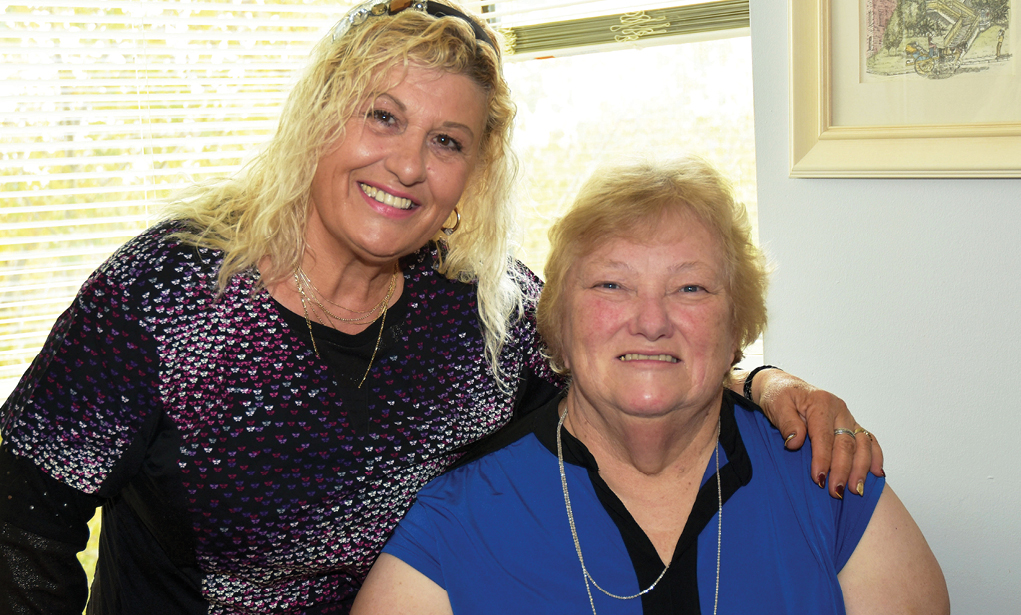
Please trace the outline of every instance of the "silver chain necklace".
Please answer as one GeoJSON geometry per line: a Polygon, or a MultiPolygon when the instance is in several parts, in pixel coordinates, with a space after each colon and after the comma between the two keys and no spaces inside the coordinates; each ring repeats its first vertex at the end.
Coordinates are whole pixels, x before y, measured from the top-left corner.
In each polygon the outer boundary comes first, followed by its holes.
{"type": "MultiPolygon", "coordinates": [[[[556,434],[559,469],[566,510],[574,544],[582,570],[588,596],[593,615],[597,615],[591,590],[591,586],[595,586],[599,591],[610,597],[620,600],[628,600],[637,598],[653,590],[664,577],[670,566],[668,562],[655,581],[647,588],[635,594],[628,596],[622,596],[614,594],[602,588],[589,573],[585,564],[575,523],[568,488],[565,470],[561,432],[568,413],[565,405],[565,409],[559,420],[556,434]]],[[[713,615],[717,614],[721,561],[722,529],[722,488],[719,470],[719,452],[720,424],[718,423],[715,457],[719,508],[718,509],[718,531],[716,577],[715,597],[713,615]]]]}

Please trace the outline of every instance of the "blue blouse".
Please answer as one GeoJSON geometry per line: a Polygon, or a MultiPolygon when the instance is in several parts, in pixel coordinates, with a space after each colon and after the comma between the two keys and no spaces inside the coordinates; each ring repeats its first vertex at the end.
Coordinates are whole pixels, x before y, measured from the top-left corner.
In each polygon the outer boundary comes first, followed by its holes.
{"type": "MultiPolygon", "coordinates": [[[[501,434],[500,449],[440,477],[426,486],[384,550],[420,571],[447,591],[455,613],[591,613],[591,609],[566,515],[556,453],[557,404],[555,400],[501,434]]],[[[747,403],[727,390],[722,408],[720,474],[724,497],[719,598],[719,613],[845,613],[837,576],[861,539],[884,487],[884,480],[869,475],[864,498],[850,492],[838,501],[809,480],[811,455],[809,443],[797,452],[785,451],[780,433],[759,413],[737,404],[747,403]]],[[[664,568],[651,542],[600,476],[594,459],[583,444],[564,430],[562,437],[572,506],[587,568],[604,590],[628,596],[649,586],[664,568]]],[[[639,599],[620,601],[591,589],[597,611],[604,613],[712,613],[715,594],[719,519],[715,460],[711,458],[695,503],[676,548],[669,572],[654,590],[639,599]]]]}

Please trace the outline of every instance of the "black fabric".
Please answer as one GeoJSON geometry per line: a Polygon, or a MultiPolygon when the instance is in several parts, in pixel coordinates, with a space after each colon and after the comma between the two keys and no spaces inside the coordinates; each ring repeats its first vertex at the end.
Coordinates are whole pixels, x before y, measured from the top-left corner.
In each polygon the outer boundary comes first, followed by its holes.
{"type": "Polygon", "coordinates": [[[104,523],[107,516],[129,515],[138,521],[130,523],[136,531],[145,531],[141,539],[151,537],[158,545],[158,549],[169,561],[182,568],[192,568],[196,566],[194,535],[189,529],[192,520],[174,503],[186,497],[177,474],[171,471],[174,466],[175,456],[182,446],[181,438],[175,423],[162,413],[158,416],[157,429],[153,430],[148,440],[140,470],[104,509],[104,523]]]}
{"type": "MultiPolygon", "coordinates": [[[[454,470],[510,445],[524,437],[538,432],[545,427],[549,420],[549,415],[557,416],[555,408],[566,395],[568,390],[556,389],[554,393],[548,397],[546,403],[532,411],[522,415],[517,415],[510,423],[494,433],[466,447],[464,454],[448,471],[454,470]],[[554,409],[550,410],[551,405],[554,409]]],[[[554,417],[554,426],[557,421],[554,417]]]]}
{"type": "Polygon", "coordinates": [[[0,522],[0,613],[7,615],[79,615],[84,607],[88,596],[86,576],[76,557],[77,549],[72,545],[43,537],[21,529],[7,522],[0,522]]]}
{"type": "Polygon", "coordinates": [[[29,461],[11,454],[5,446],[0,446],[0,613],[15,615],[30,614],[81,614],[88,596],[87,579],[76,555],[86,547],[89,536],[88,523],[103,500],[95,496],[84,495],[44,474],[29,461]]]}
{"type": "Polygon", "coordinates": [[[86,495],[54,479],[41,471],[30,461],[12,454],[6,446],[0,446],[0,519],[29,533],[66,544],[78,551],[85,549],[89,536],[87,524],[103,501],[100,497],[86,495]]]}
{"type": "Polygon", "coordinates": [[[103,531],[100,538],[99,553],[92,593],[88,605],[88,614],[102,615],[110,613],[138,613],[147,615],[198,614],[208,612],[208,604],[201,596],[201,574],[195,566],[174,562],[186,553],[191,542],[177,522],[167,521],[158,540],[146,524],[158,521],[143,513],[147,517],[144,521],[132,507],[142,503],[149,514],[154,512],[153,502],[144,502],[141,495],[129,496],[130,488],[104,506],[102,517],[103,531]],[[176,537],[183,542],[174,544],[171,537],[176,537]]]}
{"type": "Polygon", "coordinates": [[[530,414],[554,400],[559,401],[564,391],[558,383],[553,383],[548,380],[537,375],[526,367],[522,376],[515,402],[515,420],[530,414]]]}
{"type": "Polygon", "coordinates": [[[369,362],[375,350],[377,355],[394,345],[403,335],[402,323],[407,319],[408,293],[403,293],[387,311],[386,322],[381,325],[387,327],[380,338],[380,318],[373,322],[363,331],[356,334],[347,334],[321,324],[313,319],[306,320],[304,314],[297,314],[273,299],[282,317],[293,330],[304,332],[307,336],[310,326],[321,358],[328,362],[333,368],[335,377],[341,386],[352,388],[357,387],[369,366],[369,362]],[[379,344],[378,352],[376,348],[378,338],[379,344]]]}

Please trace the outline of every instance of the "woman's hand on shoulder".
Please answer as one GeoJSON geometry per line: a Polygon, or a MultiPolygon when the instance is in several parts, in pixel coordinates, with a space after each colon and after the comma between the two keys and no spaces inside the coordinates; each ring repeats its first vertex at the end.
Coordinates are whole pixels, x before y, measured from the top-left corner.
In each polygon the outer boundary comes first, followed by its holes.
{"type": "MultiPolygon", "coordinates": [[[[807,436],[812,442],[811,476],[814,483],[824,487],[829,476],[829,492],[833,497],[842,498],[845,492],[863,493],[865,477],[869,471],[878,476],[884,476],[882,449],[873,435],[861,428],[840,398],[780,369],[765,369],[758,372],[753,379],[752,396],[769,420],[778,428],[785,439],[785,447],[795,451],[803,445],[807,436]],[[853,436],[833,433],[838,428],[858,432],[853,436]]],[[[743,386],[744,378],[735,378],[735,387],[743,386]]]]}

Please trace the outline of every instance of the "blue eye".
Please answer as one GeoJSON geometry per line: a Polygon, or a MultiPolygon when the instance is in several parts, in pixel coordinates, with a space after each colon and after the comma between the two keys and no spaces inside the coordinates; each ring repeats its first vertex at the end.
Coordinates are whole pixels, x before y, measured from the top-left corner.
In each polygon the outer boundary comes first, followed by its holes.
{"type": "Polygon", "coordinates": [[[692,293],[699,292],[703,287],[696,285],[685,285],[681,287],[681,292],[686,293],[692,293]]]}
{"type": "Polygon", "coordinates": [[[595,286],[599,288],[604,288],[613,290],[621,288],[620,284],[613,282],[601,282],[595,285],[595,286]]]}

